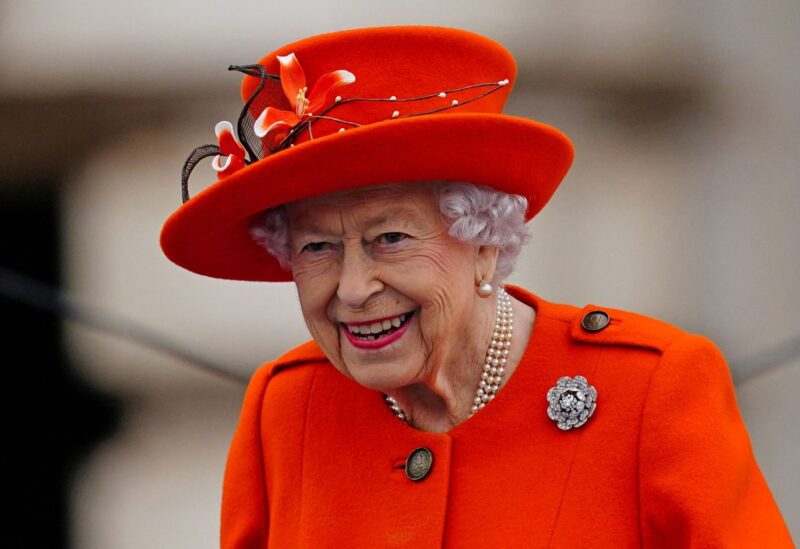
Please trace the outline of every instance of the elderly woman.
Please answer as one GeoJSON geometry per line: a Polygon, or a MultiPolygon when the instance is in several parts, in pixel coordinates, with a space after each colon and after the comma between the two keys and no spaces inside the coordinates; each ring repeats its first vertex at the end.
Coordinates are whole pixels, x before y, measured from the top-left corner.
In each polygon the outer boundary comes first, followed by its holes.
{"type": "Polygon", "coordinates": [[[237,125],[217,125],[218,144],[198,148],[187,161],[183,181],[184,204],[164,225],[161,247],[178,264],[204,275],[241,280],[294,281],[312,341],[259,368],[250,382],[226,469],[222,514],[222,547],[454,547],[792,547],[789,535],[753,455],[723,357],[708,339],[634,313],[591,305],[582,308],[552,303],[504,283],[526,238],[525,224],[547,203],[572,162],[572,145],[562,133],[541,123],[500,114],[516,73],[512,57],[498,44],[469,32],[430,27],[392,27],[341,32],[314,37],[280,48],[255,65],[241,67],[245,105],[237,125]],[[190,199],[187,179],[196,162],[210,155],[221,180],[190,199]]]}

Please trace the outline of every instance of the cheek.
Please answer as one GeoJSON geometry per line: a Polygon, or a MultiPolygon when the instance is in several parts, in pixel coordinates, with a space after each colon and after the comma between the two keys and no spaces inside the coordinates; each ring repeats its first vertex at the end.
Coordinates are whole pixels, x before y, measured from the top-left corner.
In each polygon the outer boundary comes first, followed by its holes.
{"type": "Polygon", "coordinates": [[[336,333],[336,326],[330,321],[327,313],[328,307],[335,292],[335,285],[331,286],[324,277],[309,276],[305,273],[300,273],[293,271],[295,278],[295,282],[302,313],[307,326],[312,336],[316,339],[330,339],[331,332],[336,333]]]}
{"type": "Polygon", "coordinates": [[[435,245],[425,247],[406,261],[405,271],[408,282],[420,296],[428,309],[444,312],[452,310],[456,302],[461,300],[464,293],[468,294],[474,282],[474,248],[461,242],[440,242],[435,245]]]}
{"type": "Polygon", "coordinates": [[[292,260],[292,271],[295,282],[303,284],[310,285],[318,280],[322,283],[335,276],[338,263],[335,253],[332,251],[328,253],[323,253],[313,256],[303,254],[299,255],[293,255],[292,260]]]}
{"type": "Polygon", "coordinates": [[[397,275],[390,283],[420,305],[421,309],[419,324],[423,340],[429,349],[452,339],[451,334],[461,331],[465,322],[469,322],[472,311],[472,299],[474,295],[474,267],[475,249],[469,245],[456,241],[432,244],[400,254],[392,271],[397,275]]]}
{"type": "Polygon", "coordinates": [[[316,257],[310,257],[303,255],[292,257],[292,274],[304,314],[322,310],[324,315],[324,310],[335,292],[338,278],[338,262],[328,255],[322,254],[316,257]]]}
{"type": "Polygon", "coordinates": [[[437,238],[430,241],[421,240],[406,249],[397,251],[390,254],[383,254],[380,258],[382,263],[395,272],[402,272],[407,275],[409,282],[418,282],[421,286],[440,285],[447,285],[447,281],[452,281],[464,278],[472,281],[476,253],[474,247],[451,238],[437,238]]]}

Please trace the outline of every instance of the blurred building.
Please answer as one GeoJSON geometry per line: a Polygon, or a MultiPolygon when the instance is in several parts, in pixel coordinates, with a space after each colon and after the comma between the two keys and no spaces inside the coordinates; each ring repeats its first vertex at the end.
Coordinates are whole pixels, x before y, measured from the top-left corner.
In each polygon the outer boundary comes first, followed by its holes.
{"type": "MultiPolygon", "coordinates": [[[[275,2],[184,3],[42,2],[34,0],[0,5],[0,96],[3,196],[47,195],[56,208],[46,216],[58,223],[57,249],[47,252],[33,240],[22,254],[49,253],[58,260],[63,286],[84,304],[153,329],[167,340],[246,378],[256,366],[307,338],[292,285],[240,283],[202,278],[168,263],[157,245],[161,223],[180,203],[179,174],[184,159],[196,145],[214,141],[214,123],[237,118],[239,74],[227,73],[226,65],[254,62],[277,46],[319,32],[374,25],[419,23],[463,27],[505,43],[519,61],[519,79],[506,112],[553,124],[574,139],[576,163],[553,201],[531,225],[533,238],[512,279],[549,300],[624,308],[655,316],[712,338],[728,357],[757,458],[795,538],[800,537],[800,430],[793,414],[800,383],[800,290],[800,198],[799,95],[800,4],[789,0],[714,2],[552,2],[507,0],[481,4],[450,1],[390,3],[360,1],[317,3],[296,19],[294,8],[275,2]]],[[[65,324],[65,348],[75,376],[122,403],[116,430],[73,470],[69,487],[69,537],[73,547],[216,547],[222,470],[245,386],[194,369],[188,362],[72,321],[65,324]]],[[[215,178],[209,167],[195,170],[192,193],[215,178]]],[[[4,257],[0,266],[18,265],[4,257]]]]}

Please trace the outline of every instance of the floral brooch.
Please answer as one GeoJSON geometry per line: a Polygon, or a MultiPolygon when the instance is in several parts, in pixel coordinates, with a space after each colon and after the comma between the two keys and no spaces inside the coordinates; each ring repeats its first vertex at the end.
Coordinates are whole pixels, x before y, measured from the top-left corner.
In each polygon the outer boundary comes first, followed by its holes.
{"type": "Polygon", "coordinates": [[[555,422],[560,430],[568,430],[583,426],[593,414],[596,408],[597,392],[593,386],[588,383],[587,379],[579,375],[572,378],[565,375],[559,379],[554,387],[550,388],[547,394],[547,400],[549,404],[547,411],[549,418],[555,422]]]}

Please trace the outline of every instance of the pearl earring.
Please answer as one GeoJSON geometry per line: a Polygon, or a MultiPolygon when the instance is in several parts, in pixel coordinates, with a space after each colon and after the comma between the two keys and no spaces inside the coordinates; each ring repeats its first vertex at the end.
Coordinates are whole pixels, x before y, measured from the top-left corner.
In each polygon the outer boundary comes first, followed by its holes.
{"type": "Polygon", "coordinates": [[[477,290],[477,294],[482,298],[486,298],[492,295],[494,289],[491,283],[481,280],[478,286],[477,290]]]}

